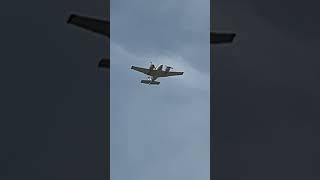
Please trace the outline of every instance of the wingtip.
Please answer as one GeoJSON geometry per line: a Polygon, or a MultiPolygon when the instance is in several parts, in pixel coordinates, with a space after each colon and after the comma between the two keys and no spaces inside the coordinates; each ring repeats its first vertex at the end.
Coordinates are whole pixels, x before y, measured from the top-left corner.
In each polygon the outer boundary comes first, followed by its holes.
{"type": "Polygon", "coordinates": [[[71,23],[71,21],[77,16],[75,14],[71,14],[68,19],[67,22],[67,23],[71,23]]]}
{"type": "Polygon", "coordinates": [[[236,33],[230,33],[230,39],[229,43],[233,43],[236,36],[236,33]]]}
{"type": "Polygon", "coordinates": [[[236,33],[233,33],[232,36],[232,41],[235,39],[236,35],[236,33]]]}
{"type": "Polygon", "coordinates": [[[70,15],[67,21],[67,22],[69,25],[74,17],[74,15],[70,15]]]}

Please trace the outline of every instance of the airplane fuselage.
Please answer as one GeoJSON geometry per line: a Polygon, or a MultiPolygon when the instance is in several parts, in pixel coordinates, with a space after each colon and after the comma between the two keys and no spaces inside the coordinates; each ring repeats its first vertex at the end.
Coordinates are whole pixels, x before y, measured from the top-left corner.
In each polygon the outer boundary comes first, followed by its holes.
{"type": "Polygon", "coordinates": [[[164,70],[166,71],[162,70],[163,69],[163,65],[158,65],[160,66],[156,67],[153,65],[151,65],[149,69],[149,71],[148,75],[149,75],[151,80],[153,81],[160,77],[166,77],[169,71],[170,71],[170,67],[168,67],[164,70]]]}
{"type": "Polygon", "coordinates": [[[163,71],[164,64],[163,66],[162,64],[156,67],[151,63],[152,64],[148,67],[150,68],[135,67],[137,66],[131,66],[131,70],[132,69],[139,72],[143,73],[146,75],[148,75],[148,80],[141,80],[141,83],[148,84],[154,84],[158,85],[161,83],[156,81],[155,80],[161,77],[165,77],[174,76],[183,75],[183,72],[174,72],[170,71],[171,67],[167,66],[163,71]]]}

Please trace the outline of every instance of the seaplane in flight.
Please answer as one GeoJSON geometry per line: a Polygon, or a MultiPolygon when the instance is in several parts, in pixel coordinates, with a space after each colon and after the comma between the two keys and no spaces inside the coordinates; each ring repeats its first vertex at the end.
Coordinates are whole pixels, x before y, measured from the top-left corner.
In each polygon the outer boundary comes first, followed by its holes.
{"type": "Polygon", "coordinates": [[[161,83],[158,81],[155,80],[161,77],[165,77],[174,76],[183,75],[184,72],[174,72],[169,70],[173,69],[172,67],[168,66],[163,70],[164,65],[160,64],[160,65],[156,67],[151,61],[151,64],[148,69],[146,68],[131,66],[131,69],[145,74],[148,75],[148,79],[146,80],[141,80],[141,83],[152,85],[158,85],[161,83]]]}

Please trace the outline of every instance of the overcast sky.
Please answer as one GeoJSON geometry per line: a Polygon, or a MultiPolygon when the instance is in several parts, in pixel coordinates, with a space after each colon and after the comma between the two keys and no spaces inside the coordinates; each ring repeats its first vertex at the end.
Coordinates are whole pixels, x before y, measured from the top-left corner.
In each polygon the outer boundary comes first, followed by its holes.
{"type": "Polygon", "coordinates": [[[209,180],[210,176],[210,143],[209,122],[210,90],[209,65],[210,53],[209,41],[210,17],[209,0],[194,1],[190,0],[167,0],[161,1],[151,0],[121,0],[111,2],[111,81],[111,180],[117,180],[128,179],[137,180],[190,179],[205,179],[209,180]],[[182,76],[158,79],[162,83],[158,86],[151,86],[139,83],[148,76],[129,69],[132,65],[149,68],[150,60],[156,65],[162,64],[172,66],[174,71],[183,71],[186,73],[182,76]]]}

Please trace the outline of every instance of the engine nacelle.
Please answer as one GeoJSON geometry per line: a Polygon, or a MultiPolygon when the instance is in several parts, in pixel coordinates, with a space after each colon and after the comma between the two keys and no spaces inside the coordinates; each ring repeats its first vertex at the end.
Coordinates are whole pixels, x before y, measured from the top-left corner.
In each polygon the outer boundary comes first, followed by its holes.
{"type": "Polygon", "coordinates": [[[155,68],[155,67],[152,63],[149,68],[149,70],[154,70],[155,68]]]}
{"type": "Polygon", "coordinates": [[[162,70],[163,66],[164,65],[159,65],[157,68],[157,70],[162,70]]]}
{"type": "Polygon", "coordinates": [[[171,68],[172,70],[172,67],[166,66],[165,72],[169,72],[170,70],[171,68]]]}

